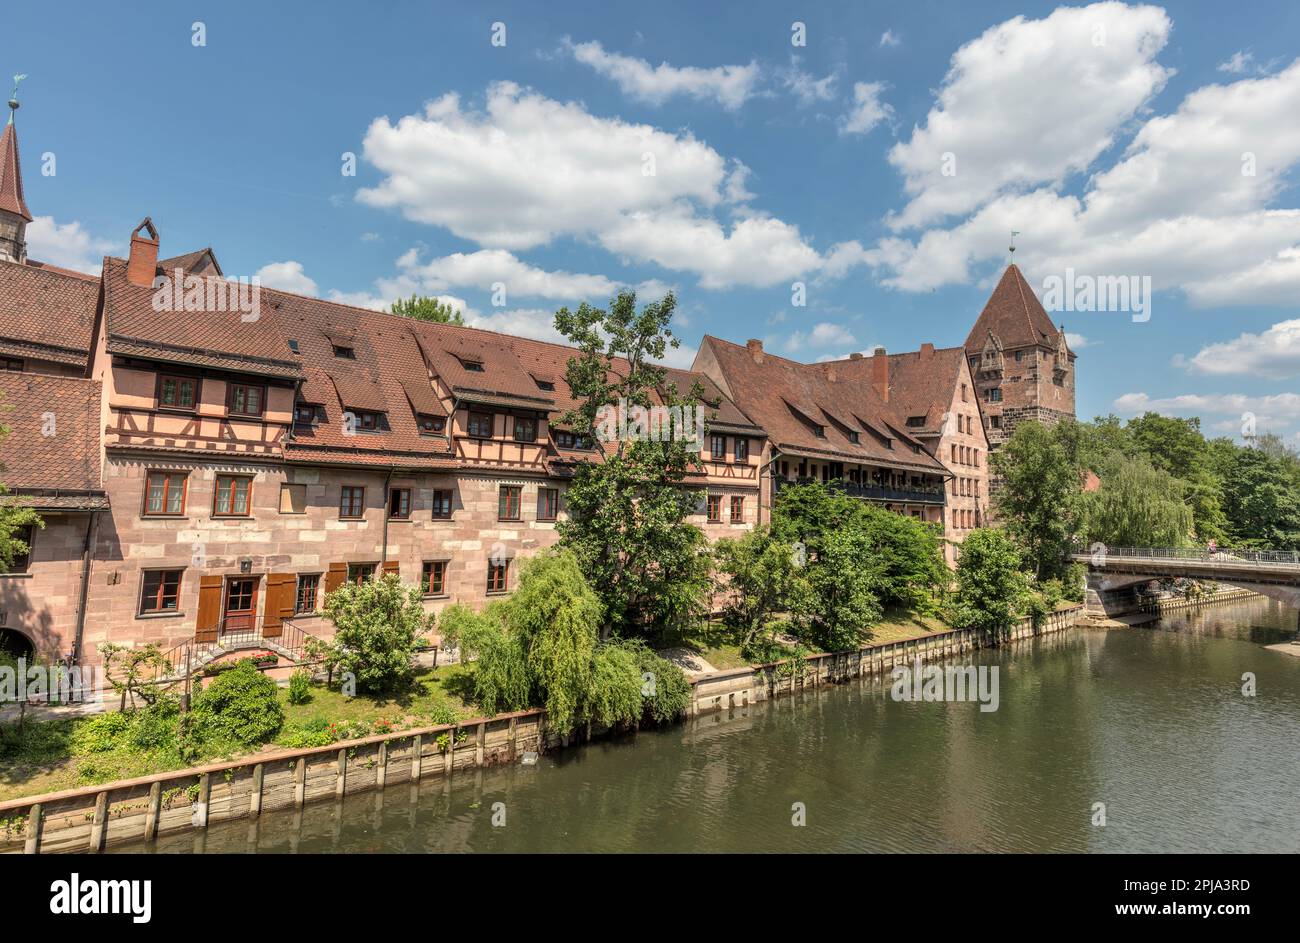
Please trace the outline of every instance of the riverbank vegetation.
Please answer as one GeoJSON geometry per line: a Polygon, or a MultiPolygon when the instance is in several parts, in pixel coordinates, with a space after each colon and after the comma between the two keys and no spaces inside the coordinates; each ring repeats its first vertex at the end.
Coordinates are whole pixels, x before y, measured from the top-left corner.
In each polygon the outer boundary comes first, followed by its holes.
{"type": "Polygon", "coordinates": [[[1004,479],[997,503],[997,515],[1024,546],[1037,567],[1051,568],[1074,546],[1203,546],[1212,540],[1221,547],[1279,550],[1300,549],[1300,455],[1275,436],[1261,435],[1244,447],[1227,438],[1206,439],[1197,419],[1179,419],[1148,413],[1124,423],[1112,415],[1086,423],[1067,421],[1049,427],[1025,422],[991,458],[993,470],[1004,479]]]}

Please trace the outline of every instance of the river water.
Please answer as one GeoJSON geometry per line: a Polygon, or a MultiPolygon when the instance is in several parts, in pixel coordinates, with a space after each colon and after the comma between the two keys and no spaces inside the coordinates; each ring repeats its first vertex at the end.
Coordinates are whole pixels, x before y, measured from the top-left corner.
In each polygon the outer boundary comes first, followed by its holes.
{"type": "Polygon", "coordinates": [[[1264,649],[1295,634],[1297,612],[1273,601],[1257,599],[1171,616],[1157,626],[1107,631],[1081,628],[964,658],[999,669],[999,709],[983,713],[976,702],[895,702],[888,681],[863,679],[696,720],[690,723],[544,756],[537,765],[470,771],[308,807],[117,849],[124,851],[288,852],[817,851],[890,852],[1300,852],[1300,658],[1264,649]],[[1255,675],[1257,695],[1242,696],[1242,675],[1255,675]],[[805,825],[794,826],[796,803],[802,804],[805,825]]]}

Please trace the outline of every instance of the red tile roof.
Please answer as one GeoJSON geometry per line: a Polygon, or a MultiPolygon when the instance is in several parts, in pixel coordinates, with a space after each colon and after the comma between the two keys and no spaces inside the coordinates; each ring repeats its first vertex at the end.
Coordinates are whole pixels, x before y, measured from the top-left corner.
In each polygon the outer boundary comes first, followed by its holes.
{"type": "Polygon", "coordinates": [[[759,364],[747,348],[707,335],[702,342],[718,365],[724,384],[738,407],[765,431],[781,452],[851,462],[904,466],[942,473],[944,467],[904,431],[904,420],[875,392],[870,383],[851,377],[844,377],[817,364],[806,365],[764,352],[759,364]],[[812,426],[823,426],[826,437],[818,437],[812,426]],[[858,442],[852,442],[849,432],[858,432],[858,442]]]}
{"type": "Polygon", "coordinates": [[[0,351],[11,356],[27,357],[83,366],[88,359],[98,294],[97,280],[71,275],[49,267],[0,262],[0,351]]]}
{"type": "Polygon", "coordinates": [[[999,338],[1006,350],[1035,345],[1055,350],[1057,343],[1058,329],[1053,323],[1017,266],[1011,263],[1004,272],[967,338],[964,347],[969,352],[982,352],[990,331],[999,338]]]}
{"type": "Polygon", "coordinates": [[[18,215],[30,223],[33,218],[28,209],[24,199],[16,129],[10,122],[0,134],[0,210],[4,210],[18,215]]]}
{"type": "MultiPolygon", "coordinates": [[[[940,348],[927,347],[917,351],[884,355],[888,358],[889,406],[894,416],[902,418],[905,432],[918,436],[939,434],[956,390],[966,352],[962,347],[940,348]],[[922,420],[920,426],[913,423],[918,417],[922,420]]],[[[817,365],[822,370],[836,373],[839,379],[871,384],[875,356],[824,362],[817,365]]]]}
{"type": "Polygon", "coordinates": [[[0,372],[0,420],[10,431],[0,439],[0,480],[27,503],[42,508],[107,507],[101,483],[99,430],[101,390],[99,381],[42,374],[0,372]]]}

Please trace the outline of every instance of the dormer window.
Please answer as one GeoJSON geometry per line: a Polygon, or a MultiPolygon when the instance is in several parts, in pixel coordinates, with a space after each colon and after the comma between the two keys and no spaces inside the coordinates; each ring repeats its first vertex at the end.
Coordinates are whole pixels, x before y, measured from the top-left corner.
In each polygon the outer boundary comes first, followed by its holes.
{"type": "Polygon", "coordinates": [[[555,385],[553,381],[539,379],[536,381],[539,388],[544,391],[551,392],[555,391],[555,385]]]}
{"type": "Polygon", "coordinates": [[[857,431],[850,430],[847,434],[848,438],[851,443],[858,444],[860,441],[860,437],[857,431]]]}
{"type": "Polygon", "coordinates": [[[356,356],[354,347],[333,344],[333,355],[337,358],[355,360],[356,356]]]}
{"type": "Polygon", "coordinates": [[[421,435],[440,435],[445,431],[446,425],[446,421],[445,417],[436,416],[425,414],[419,414],[417,419],[421,435]]]}
{"type": "Polygon", "coordinates": [[[816,424],[812,426],[814,435],[818,438],[825,439],[826,437],[825,425],[816,424]]]}
{"type": "Polygon", "coordinates": [[[554,438],[555,444],[558,448],[583,450],[591,448],[585,436],[565,430],[556,430],[552,433],[554,438]]]}
{"type": "Polygon", "coordinates": [[[299,403],[295,405],[294,420],[296,424],[305,425],[311,425],[315,423],[316,419],[316,406],[309,404],[299,403]]]}
{"type": "Polygon", "coordinates": [[[159,382],[158,400],[160,408],[184,410],[194,410],[196,402],[197,379],[191,377],[161,376],[159,382]]]}
{"type": "Polygon", "coordinates": [[[910,428],[919,428],[924,427],[926,418],[925,416],[909,416],[906,421],[906,426],[910,428]]]}
{"type": "Polygon", "coordinates": [[[356,421],[356,428],[361,431],[379,431],[382,427],[382,413],[374,411],[355,411],[356,421]]]}
{"type": "Polygon", "coordinates": [[[265,390],[263,386],[238,383],[229,384],[228,402],[228,411],[232,415],[255,417],[261,416],[264,408],[265,390]]]}
{"type": "Polygon", "coordinates": [[[468,372],[484,372],[484,366],[482,361],[460,359],[460,362],[463,368],[468,372]]]}

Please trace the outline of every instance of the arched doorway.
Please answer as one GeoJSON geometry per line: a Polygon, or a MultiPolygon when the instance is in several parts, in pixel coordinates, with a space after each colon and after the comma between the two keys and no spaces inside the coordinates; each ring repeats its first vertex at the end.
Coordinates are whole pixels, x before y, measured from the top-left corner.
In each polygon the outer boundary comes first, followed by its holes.
{"type": "Polygon", "coordinates": [[[31,641],[23,634],[15,630],[6,628],[0,628],[0,656],[7,656],[14,659],[23,658],[29,664],[33,663],[34,647],[31,641]]]}

